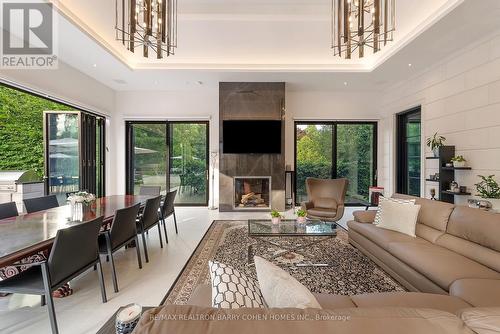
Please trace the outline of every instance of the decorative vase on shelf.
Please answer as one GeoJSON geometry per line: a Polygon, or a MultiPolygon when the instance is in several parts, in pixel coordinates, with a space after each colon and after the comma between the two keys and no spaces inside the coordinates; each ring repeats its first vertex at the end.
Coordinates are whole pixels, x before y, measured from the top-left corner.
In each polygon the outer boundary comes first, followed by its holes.
{"type": "Polygon", "coordinates": [[[432,150],[434,157],[437,157],[435,158],[439,157],[439,147],[435,148],[432,150]]]}
{"type": "Polygon", "coordinates": [[[453,167],[458,168],[462,168],[466,166],[466,162],[464,161],[454,161],[453,163],[453,167]]]}

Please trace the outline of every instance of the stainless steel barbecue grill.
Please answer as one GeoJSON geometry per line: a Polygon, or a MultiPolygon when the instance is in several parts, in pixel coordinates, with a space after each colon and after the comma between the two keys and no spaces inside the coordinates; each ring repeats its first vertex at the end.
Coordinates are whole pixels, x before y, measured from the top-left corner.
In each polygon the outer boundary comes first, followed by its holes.
{"type": "Polygon", "coordinates": [[[0,171],[0,203],[12,202],[16,202],[18,210],[20,213],[24,211],[23,202],[24,199],[39,197],[44,195],[44,184],[35,171],[31,170],[25,171],[0,171]]]}

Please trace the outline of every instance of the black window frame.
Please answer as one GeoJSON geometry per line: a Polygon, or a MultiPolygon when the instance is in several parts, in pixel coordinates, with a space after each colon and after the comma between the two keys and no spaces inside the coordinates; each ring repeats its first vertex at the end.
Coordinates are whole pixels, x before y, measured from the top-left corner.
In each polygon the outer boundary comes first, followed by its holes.
{"type": "MultiPolygon", "coordinates": [[[[125,123],[125,135],[126,141],[125,145],[126,153],[126,194],[130,195],[133,194],[134,183],[132,158],[134,154],[131,144],[132,140],[132,133],[131,129],[134,124],[164,124],[166,129],[166,152],[167,156],[166,173],[166,185],[169,190],[170,188],[170,167],[171,163],[170,144],[171,138],[170,124],[206,124],[206,173],[208,174],[210,170],[210,121],[198,120],[167,121],[155,120],[127,120],[125,123]]],[[[206,180],[205,203],[176,203],[175,206],[189,206],[194,207],[198,206],[201,207],[208,206],[210,193],[210,181],[207,174],[206,180]]]]}
{"type": "MultiPolygon", "coordinates": [[[[337,121],[328,121],[314,120],[310,121],[304,120],[294,121],[294,176],[294,191],[295,205],[301,205],[297,200],[297,179],[296,175],[297,167],[297,125],[329,125],[333,127],[332,146],[332,171],[331,175],[332,179],[337,178],[337,163],[338,155],[337,149],[338,145],[337,130],[338,125],[373,125],[373,170],[372,185],[377,187],[378,175],[378,121],[347,121],[343,120],[337,121]]],[[[350,207],[360,206],[365,203],[345,203],[345,206],[350,207]]]]}

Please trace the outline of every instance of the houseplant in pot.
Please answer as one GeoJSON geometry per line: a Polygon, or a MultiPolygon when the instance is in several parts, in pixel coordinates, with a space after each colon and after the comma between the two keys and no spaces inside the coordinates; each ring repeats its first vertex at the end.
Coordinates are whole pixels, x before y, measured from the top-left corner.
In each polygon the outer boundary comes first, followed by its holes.
{"type": "Polygon", "coordinates": [[[299,209],[296,214],[297,214],[297,223],[302,224],[306,223],[307,217],[306,219],[307,213],[305,210],[299,209]]]}
{"type": "Polygon", "coordinates": [[[465,167],[467,160],[461,155],[454,157],[451,160],[452,164],[453,162],[453,167],[458,168],[465,167]]]}
{"type": "Polygon", "coordinates": [[[439,148],[444,145],[445,140],[446,142],[446,138],[437,134],[437,132],[431,137],[427,138],[427,146],[432,150],[434,157],[438,157],[439,155],[439,148]]]}
{"type": "Polygon", "coordinates": [[[273,224],[278,224],[280,223],[283,216],[282,216],[280,212],[274,209],[273,209],[270,214],[271,216],[271,220],[273,224]]]}
{"type": "Polygon", "coordinates": [[[477,196],[481,197],[481,198],[491,202],[493,209],[498,210],[500,209],[500,186],[496,180],[494,179],[495,175],[484,176],[482,175],[478,175],[482,182],[475,184],[477,192],[477,196]]]}

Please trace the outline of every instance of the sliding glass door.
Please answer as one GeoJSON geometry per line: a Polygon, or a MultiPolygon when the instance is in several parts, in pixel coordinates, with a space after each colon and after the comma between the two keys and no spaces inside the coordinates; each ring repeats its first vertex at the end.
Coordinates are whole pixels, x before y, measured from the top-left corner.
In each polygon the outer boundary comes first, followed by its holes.
{"type": "Polygon", "coordinates": [[[138,194],[141,186],[160,186],[163,195],[168,191],[177,190],[176,205],[208,205],[208,122],[155,122],[129,121],[127,125],[127,194],[138,194]]]}
{"type": "Polygon", "coordinates": [[[347,178],[349,182],[346,201],[347,205],[355,205],[368,201],[369,187],[376,184],[376,151],[377,125],[373,122],[295,122],[295,140],[296,204],[306,200],[307,196],[305,183],[306,177],[327,178],[347,178]]]}
{"type": "Polygon", "coordinates": [[[46,194],[56,194],[60,203],[64,203],[68,193],[84,190],[94,194],[99,197],[104,196],[104,119],[95,115],[79,111],[44,111],[45,137],[45,168],[46,194]]]}

